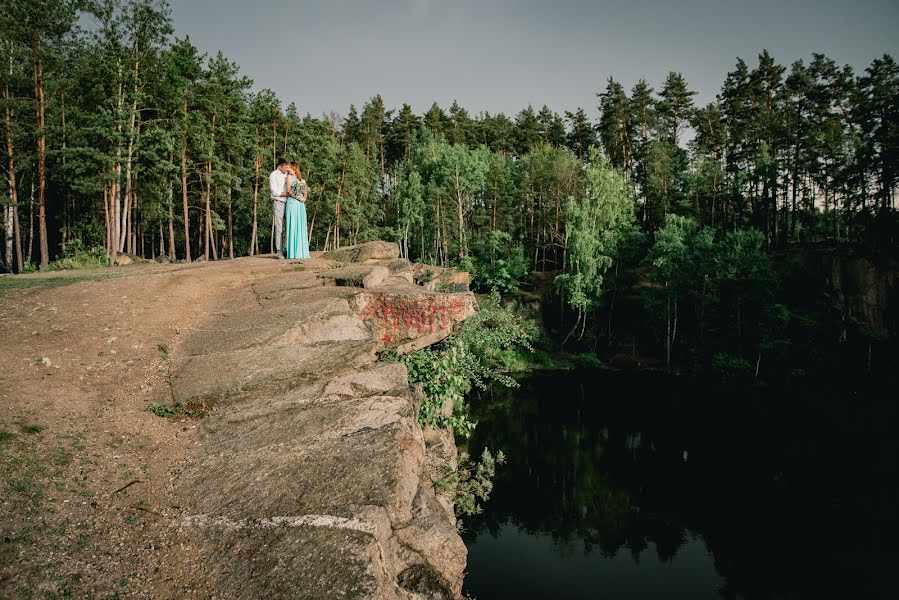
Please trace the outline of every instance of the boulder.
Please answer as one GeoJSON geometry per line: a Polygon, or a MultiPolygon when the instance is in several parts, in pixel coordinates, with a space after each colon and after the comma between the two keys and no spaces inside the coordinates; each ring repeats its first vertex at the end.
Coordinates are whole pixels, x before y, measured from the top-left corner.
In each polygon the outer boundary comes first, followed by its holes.
{"type": "Polygon", "coordinates": [[[446,268],[438,266],[419,263],[415,263],[411,265],[415,283],[430,291],[445,292],[465,292],[469,291],[470,279],[469,273],[451,268],[446,268]]]}
{"type": "Polygon", "coordinates": [[[373,241],[345,247],[332,251],[324,253],[321,258],[327,260],[334,260],[342,262],[365,263],[374,261],[393,260],[399,258],[399,247],[395,242],[373,241]]]}
{"type": "Polygon", "coordinates": [[[132,258],[126,254],[118,254],[113,258],[111,262],[112,266],[123,266],[132,264],[133,262],[132,258]]]}

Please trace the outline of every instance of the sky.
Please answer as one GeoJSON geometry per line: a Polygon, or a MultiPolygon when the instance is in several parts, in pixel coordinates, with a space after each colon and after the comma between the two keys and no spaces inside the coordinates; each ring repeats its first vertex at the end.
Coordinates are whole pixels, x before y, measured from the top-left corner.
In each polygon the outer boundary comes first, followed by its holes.
{"type": "Polygon", "coordinates": [[[504,112],[511,117],[530,104],[537,109],[545,104],[558,113],[583,107],[592,119],[598,116],[596,95],[612,76],[628,89],[642,77],[658,90],[669,70],[683,73],[701,105],[713,100],[739,56],[753,66],[764,48],[783,66],[818,51],[861,72],[875,58],[887,53],[899,60],[899,2],[892,0],[675,0],[651,2],[640,0],[170,0],[177,36],[188,35],[201,51],[213,54],[220,50],[254,81],[254,89],[272,88],[284,103],[296,102],[300,112],[317,116],[333,111],[345,116],[350,104],[360,105],[378,93],[389,108],[398,108],[406,101],[420,114],[435,101],[446,109],[455,100],[472,114],[504,112]]]}

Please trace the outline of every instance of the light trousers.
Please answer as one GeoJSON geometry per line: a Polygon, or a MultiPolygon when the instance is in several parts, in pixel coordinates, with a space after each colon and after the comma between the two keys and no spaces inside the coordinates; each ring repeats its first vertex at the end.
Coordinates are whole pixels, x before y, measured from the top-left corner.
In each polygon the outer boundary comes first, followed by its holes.
{"type": "Polygon", "coordinates": [[[283,228],[285,209],[285,201],[273,201],[273,208],[272,212],[274,221],[274,243],[276,253],[281,254],[283,246],[283,228]]]}

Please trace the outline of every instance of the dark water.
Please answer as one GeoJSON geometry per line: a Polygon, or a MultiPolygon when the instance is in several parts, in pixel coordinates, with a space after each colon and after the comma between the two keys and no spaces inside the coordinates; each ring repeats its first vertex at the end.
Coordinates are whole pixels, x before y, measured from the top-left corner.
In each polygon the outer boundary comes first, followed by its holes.
{"type": "Polygon", "coordinates": [[[895,390],[821,386],[773,390],[741,389],[663,375],[591,372],[544,375],[526,380],[518,390],[485,393],[471,401],[479,424],[469,447],[476,454],[485,446],[508,454],[508,463],[496,474],[494,494],[482,515],[465,520],[469,559],[464,591],[478,599],[579,598],[899,598],[899,422],[895,390]]]}

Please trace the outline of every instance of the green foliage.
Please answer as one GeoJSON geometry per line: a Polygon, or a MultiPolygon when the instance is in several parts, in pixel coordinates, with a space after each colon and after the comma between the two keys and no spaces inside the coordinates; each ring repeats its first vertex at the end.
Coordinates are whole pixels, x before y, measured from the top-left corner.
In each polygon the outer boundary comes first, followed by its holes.
{"type": "Polygon", "coordinates": [[[157,416],[167,418],[185,416],[195,418],[199,418],[205,416],[209,411],[211,407],[207,404],[203,402],[196,402],[192,401],[185,404],[178,402],[171,405],[156,403],[150,403],[146,410],[157,416]]]}
{"type": "Polygon", "coordinates": [[[49,271],[70,270],[92,268],[100,268],[109,266],[105,248],[101,247],[94,247],[88,248],[77,238],[68,242],[61,258],[55,261],[50,262],[44,270],[49,271]]]}
{"type": "Polygon", "coordinates": [[[529,261],[525,258],[523,246],[513,242],[512,236],[507,232],[496,230],[490,232],[473,244],[472,253],[458,262],[459,268],[470,273],[476,290],[482,292],[498,291],[505,294],[518,290],[519,282],[529,273],[529,261]]]}
{"type": "Polygon", "coordinates": [[[402,361],[407,366],[410,383],[422,383],[424,394],[419,412],[419,422],[423,427],[440,428],[449,427],[451,415],[457,417],[452,430],[458,435],[469,437],[474,425],[463,418],[465,407],[465,395],[471,388],[471,382],[463,376],[460,364],[462,351],[458,345],[451,345],[446,348],[438,350],[425,349],[403,357],[402,361]]]}
{"type": "Polygon", "coordinates": [[[723,363],[720,357],[732,354],[742,360],[747,352],[753,352],[755,359],[761,350],[784,349],[782,336],[789,317],[789,310],[773,301],[778,280],[764,247],[764,236],[756,230],[739,229],[719,235],[710,227],[700,227],[694,219],[671,214],[667,217],[665,226],[656,233],[656,239],[647,256],[650,280],[658,284],[642,296],[647,312],[655,317],[655,326],[663,330],[667,359],[670,365],[681,341],[721,349],[712,359],[712,369],[726,375],[740,371],[723,363]]]}
{"type": "Polygon", "coordinates": [[[175,416],[176,410],[172,407],[156,403],[152,403],[147,406],[147,410],[157,416],[162,417],[168,417],[175,416]]]}
{"type": "MultiPolygon", "coordinates": [[[[450,337],[436,347],[427,348],[399,358],[407,366],[410,382],[422,384],[424,397],[419,412],[419,421],[423,427],[442,428],[450,426],[457,435],[469,437],[475,425],[467,417],[465,395],[475,386],[484,389],[491,381],[507,387],[518,386],[514,380],[500,372],[497,356],[508,350],[531,350],[531,343],[536,334],[533,324],[514,314],[500,305],[498,293],[481,301],[478,312],[460,324],[450,337]]],[[[390,360],[390,355],[381,357],[390,360]]]]}
{"type": "Polygon", "coordinates": [[[742,358],[723,353],[716,353],[713,358],[712,363],[712,368],[724,378],[731,379],[745,378],[750,376],[752,372],[752,367],[749,362],[742,358]]]}
{"type": "Polygon", "coordinates": [[[582,315],[597,305],[602,294],[604,274],[613,264],[619,244],[625,232],[634,220],[632,195],[622,176],[614,170],[606,157],[594,149],[585,170],[586,195],[578,200],[569,199],[565,206],[565,220],[568,234],[566,272],[556,278],[556,282],[569,306],[582,315]]]}
{"type": "Polygon", "coordinates": [[[482,512],[482,503],[488,501],[493,489],[493,480],[495,476],[496,467],[505,464],[506,458],[502,451],[498,451],[495,455],[485,448],[482,453],[479,461],[476,462],[465,452],[459,454],[457,471],[441,482],[438,487],[452,492],[455,512],[458,519],[457,526],[460,530],[462,526],[461,517],[476,515],[482,512]]]}

